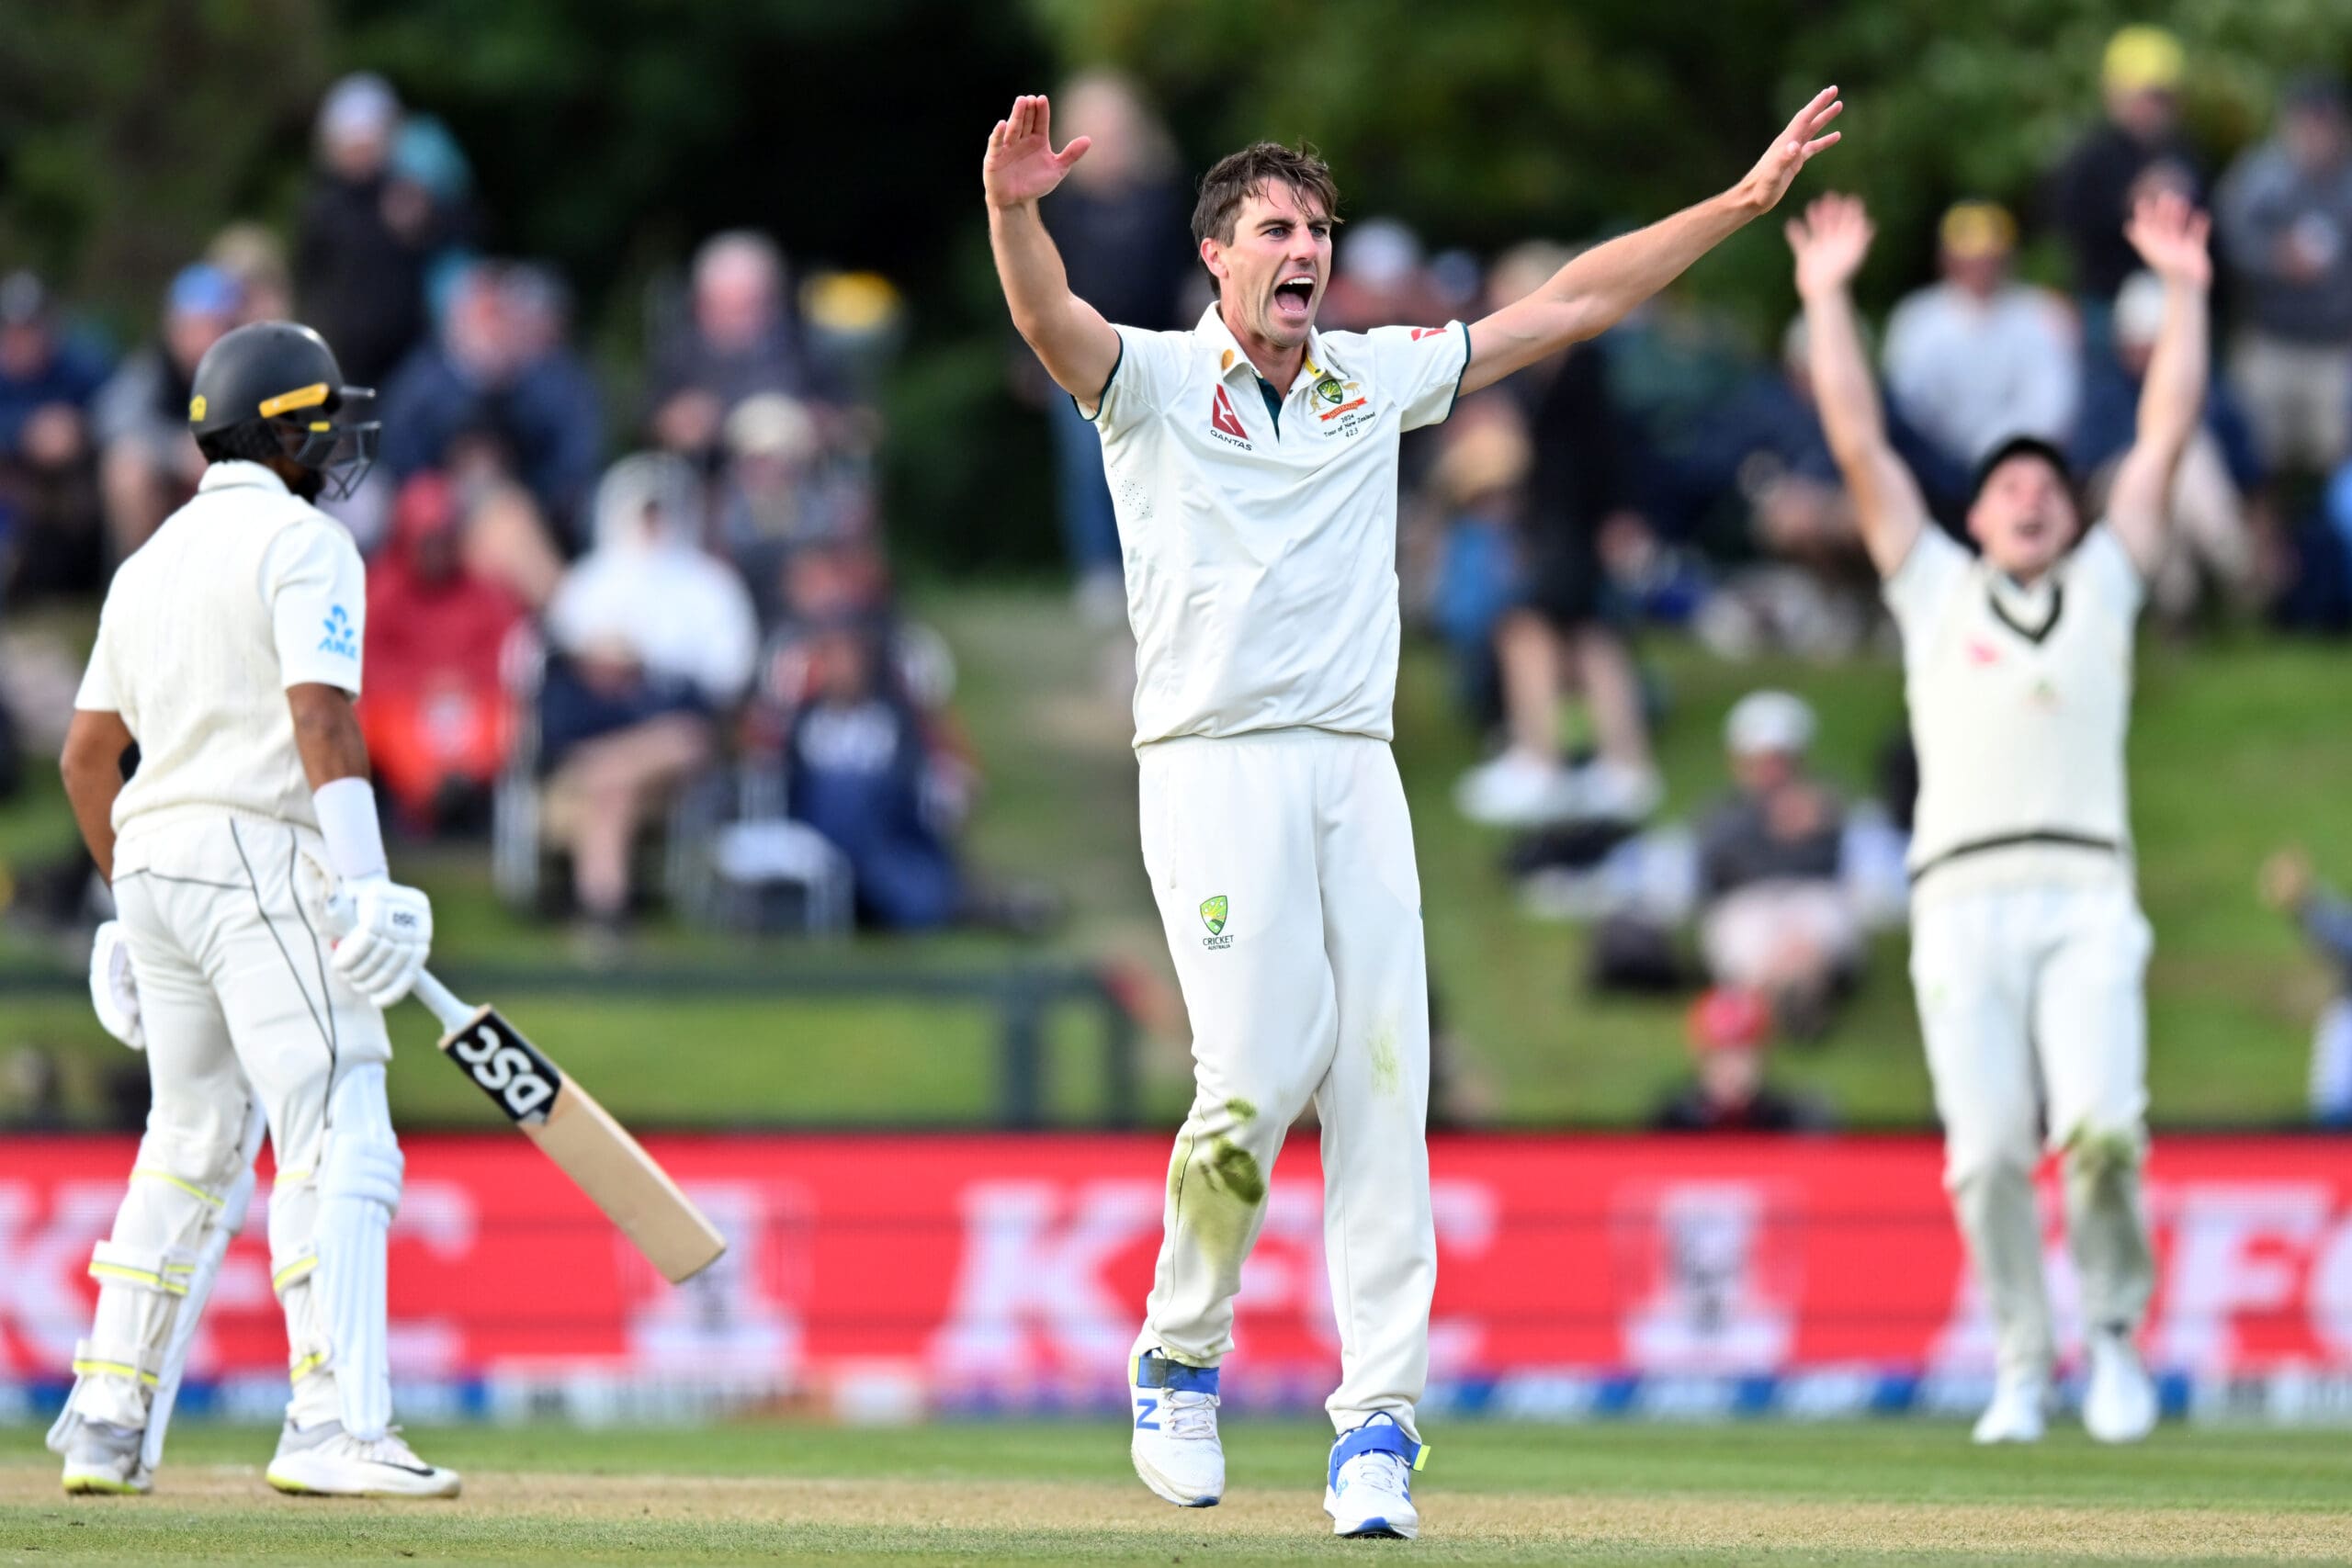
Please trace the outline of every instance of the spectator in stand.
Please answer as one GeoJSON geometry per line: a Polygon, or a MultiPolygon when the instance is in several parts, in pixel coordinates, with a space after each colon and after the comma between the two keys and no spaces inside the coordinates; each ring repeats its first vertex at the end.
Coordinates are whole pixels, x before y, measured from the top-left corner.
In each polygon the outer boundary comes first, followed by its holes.
{"type": "MultiPolygon", "coordinates": [[[[1091,142],[1042,216],[1061,254],[1073,292],[1096,305],[1107,319],[1150,330],[1181,327],[1185,288],[1200,275],[1189,236],[1190,199],[1176,177],[1173,148],[1166,131],[1128,77],[1102,70],[1075,77],[1055,101],[1067,118],[1069,135],[1091,142]]],[[[1065,547],[1082,616],[1100,626],[1123,625],[1126,607],[1121,553],[1097,431],[1069,399],[1048,384],[1042,390],[1056,453],[1057,497],[1065,547]]],[[[1024,371],[1035,364],[1023,352],[1024,371]]]]}
{"type": "Polygon", "coordinates": [[[2295,525],[2290,543],[2293,558],[2281,592],[2272,607],[2274,617],[2283,626],[2337,634],[2352,631],[2352,459],[2337,469],[2324,491],[2318,514],[2295,525]]]}
{"type": "Polygon", "coordinates": [[[785,612],[785,580],[793,553],[813,544],[868,537],[873,528],[872,498],[863,478],[851,465],[827,463],[814,419],[804,405],[777,392],[750,398],[727,417],[725,431],[728,458],[718,517],[718,544],[752,590],[763,626],[774,626],[785,612]]]}
{"type": "Polygon", "coordinates": [[[100,451],[101,488],[109,545],[118,562],[143,544],[166,515],[190,497],[207,462],[189,434],[191,384],[195,368],[206,351],[238,321],[243,302],[233,278],[215,265],[200,262],[182,269],[170,285],[159,341],[128,357],[96,397],[92,422],[100,451]]]}
{"type": "Polygon", "coordinates": [[[770,239],[755,231],[738,230],[719,233],[703,243],[694,262],[690,319],[654,349],[649,430],[662,449],[707,462],[718,457],[726,416],[743,400],[763,392],[780,392],[806,400],[825,390],[808,359],[787,307],[786,258],[770,239]]]}
{"type": "Polygon", "coordinates": [[[2270,465],[2303,476],[2325,474],[2352,452],[2352,137],[2342,85],[2331,78],[2303,77],[2289,87],[2274,137],[2241,155],[2222,182],[2215,214],[2221,253],[2232,275],[2241,323],[2231,349],[2228,372],[2270,465]]]}
{"type": "Polygon", "coordinates": [[[2136,199],[2154,181],[2172,186],[2197,202],[2203,197],[2200,162],[2180,126],[2178,94],[2185,69],[2184,52],[2173,35],[2159,28],[2139,24],[2116,32],[2104,54],[2101,76],[2105,117],[2075,145],[2052,173],[2045,190],[2049,225],[2062,236],[2071,257],[2074,289],[2083,315],[2086,345],[2095,355],[2105,350],[2107,310],[2123,282],[2142,264],[2123,236],[2123,227],[2136,199]]]}
{"type": "Polygon", "coordinates": [[[438,334],[410,355],[384,393],[381,461],[396,481],[449,465],[452,448],[463,436],[495,446],[560,538],[573,538],[572,526],[594,481],[601,444],[601,416],[597,392],[585,367],[564,347],[565,306],[553,281],[541,271],[477,263],[454,278],[438,334]]]}
{"type": "Polygon", "coordinates": [[[228,275],[237,286],[240,301],[238,324],[295,319],[291,280],[284,245],[274,231],[257,222],[237,222],[223,228],[208,246],[204,259],[228,275]]]}
{"type": "MultiPolygon", "coordinates": [[[[2207,596],[2208,583],[2233,611],[2250,611],[2258,601],[2257,559],[2245,499],[2262,480],[2262,468],[2250,431],[2225,387],[2217,384],[2208,392],[2202,423],[2184,451],[2175,475],[2165,559],[2149,582],[2150,605],[2170,629],[2185,629],[2207,596]]],[[[2089,476],[2086,489],[2099,513],[2117,466],[2135,437],[2140,392],[2162,323],[2164,286],[2154,275],[2142,270],[2128,278],[2114,305],[2112,323],[2116,374],[2090,377],[2070,457],[2075,473],[2089,476]]]]}
{"type": "MultiPolygon", "coordinates": [[[[1445,425],[1439,454],[1420,491],[1442,531],[1437,545],[1429,611],[1454,657],[1460,706],[1479,733],[1493,731],[1504,719],[1501,678],[1497,660],[1497,629],[1512,611],[1520,594],[1519,521],[1532,457],[1522,419],[1509,400],[1475,400],[1445,425]]],[[[1461,800],[1466,814],[1473,803],[1461,800]]]]}
{"type": "Polygon", "coordinates": [[[97,499],[95,485],[91,409],[107,369],[99,354],[62,329],[47,290],[34,273],[20,270],[0,279],[0,589],[10,603],[51,592],[95,590],[102,581],[97,499]]]}
{"type": "Polygon", "coordinates": [[[1349,225],[1338,240],[1332,277],[1321,313],[1334,330],[1361,331],[1402,323],[1443,321],[1449,312],[1425,262],[1422,242],[1410,227],[1393,218],[1371,217],[1349,225]]]}
{"type": "MultiPolygon", "coordinates": [[[[1639,674],[1621,629],[1608,613],[1600,536],[1627,505],[1619,423],[1599,348],[1585,344],[1544,362],[1510,384],[1532,451],[1524,496],[1518,509],[1520,556],[1516,604],[1495,628],[1495,646],[1510,743],[1504,753],[1463,778],[1456,795],[1466,816],[1494,825],[1536,827],[1575,818],[1636,822],[1655,809],[1663,792],[1649,743],[1639,674]],[[1573,684],[1585,694],[1598,751],[1592,761],[1571,770],[1560,758],[1558,721],[1561,698],[1573,684]]],[[[1563,248],[1537,244],[1514,251],[1498,262],[1488,288],[1498,303],[1526,297],[1571,258],[1563,248]]]]}
{"type": "Polygon", "coordinates": [[[2340,977],[2338,994],[2324,1007],[2315,1032],[2310,1074],[2310,1104],[2314,1119],[2331,1127],[2352,1128],[2352,903],[2318,886],[2309,859],[2300,849],[2275,852],[2261,869],[2260,890],[2266,903],[2298,922],[2315,953],[2335,967],[2340,977]]]}
{"type": "Polygon", "coordinates": [[[716,754],[718,719],[743,695],[758,655],[757,628],[750,596],[731,570],[701,550],[702,487],[692,467],[680,457],[645,453],[620,460],[605,475],[595,499],[596,545],[562,580],[547,611],[547,630],[551,648],[540,702],[542,764],[548,771],[546,819],[550,836],[571,851],[577,902],[592,937],[603,943],[624,931],[630,903],[630,854],[639,829],[662,810],[676,787],[716,754]]]}
{"type": "Polygon", "coordinates": [[[2008,212],[1995,203],[1973,200],[1957,203],[1944,215],[1939,230],[1940,281],[1902,299],[1889,319],[1883,358],[1890,400],[1948,461],[1970,469],[2004,439],[2028,434],[2063,447],[2071,434],[2080,395],[2080,353],[2074,322],[2064,303],[2048,291],[2015,281],[2011,273],[2017,228],[2008,212]]]}
{"type": "MultiPolygon", "coordinates": [[[[850,863],[860,923],[895,931],[934,929],[948,924],[963,910],[964,891],[934,779],[933,761],[917,704],[896,685],[882,644],[871,629],[842,622],[815,632],[804,649],[810,698],[793,714],[786,748],[787,803],[791,817],[814,828],[840,849],[850,863]]],[[[960,802],[961,783],[952,783],[944,793],[960,802]]]]}
{"type": "Polygon", "coordinates": [[[338,80],[323,99],[317,122],[318,167],[299,221],[294,266],[297,296],[304,320],[334,344],[346,377],[353,384],[383,387],[397,366],[424,337],[426,323],[423,282],[424,260],[437,243],[432,206],[416,185],[392,180],[389,158],[401,121],[401,106],[388,82],[362,72],[338,80]]]}
{"type": "Polygon", "coordinates": [[[511,591],[479,571],[467,560],[466,519],[457,488],[436,472],[409,479],[394,499],[390,539],[368,570],[367,702],[358,708],[376,779],[393,798],[404,824],[416,832],[481,818],[513,738],[501,674],[501,651],[525,617],[525,605],[511,591]]]}
{"type": "Polygon", "coordinates": [[[1773,1029],[1771,1011],[1760,996],[1733,987],[1720,987],[1703,993],[1690,1009],[1686,1023],[1694,1068],[1691,1079],[1665,1100],[1652,1116],[1654,1130],[1673,1133],[1792,1133],[1826,1131],[1835,1123],[1826,1109],[1809,1097],[1775,1089],[1768,1081],[1768,1053],[1773,1029]]]}
{"type": "Polygon", "coordinates": [[[1849,987],[1862,958],[1862,924],[1842,878],[1844,807],[1835,793],[1809,775],[1806,761],[1815,730],[1814,713],[1800,698],[1779,691],[1752,692],[1733,707],[1726,725],[1726,744],[1736,791],[1709,813],[1701,827],[1698,857],[1701,949],[1713,981],[1768,998],[1786,1032],[1797,1038],[1815,1038],[1827,1026],[1832,998],[1849,987]]]}

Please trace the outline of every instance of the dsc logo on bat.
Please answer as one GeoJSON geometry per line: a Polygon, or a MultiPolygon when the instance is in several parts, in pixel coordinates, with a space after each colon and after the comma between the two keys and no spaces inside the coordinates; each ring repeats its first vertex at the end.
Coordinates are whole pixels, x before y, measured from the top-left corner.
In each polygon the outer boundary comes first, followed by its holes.
{"type": "Polygon", "coordinates": [[[517,1122],[542,1121],[561,1083],[560,1071],[494,1015],[482,1019],[447,1047],[475,1083],[517,1122]]]}

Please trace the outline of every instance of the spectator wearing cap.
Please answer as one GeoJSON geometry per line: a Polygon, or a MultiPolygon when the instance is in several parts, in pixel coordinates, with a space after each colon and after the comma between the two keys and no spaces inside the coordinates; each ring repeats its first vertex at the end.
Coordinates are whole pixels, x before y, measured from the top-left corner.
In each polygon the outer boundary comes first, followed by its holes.
{"type": "Polygon", "coordinates": [[[545,815],[549,834],[571,852],[577,903],[594,932],[609,936],[625,923],[631,896],[630,854],[637,831],[664,807],[676,787],[716,753],[717,718],[742,696],[758,658],[757,628],[750,596],[730,568],[704,553],[699,544],[703,502],[699,479],[684,458],[644,453],[614,464],[598,487],[595,503],[597,546],[564,576],[547,610],[551,655],[540,700],[543,766],[549,771],[545,815]]]}
{"type": "Polygon", "coordinates": [[[784,254],[766,235],[741,229],[717,234],[704,243],[694,259],[690,317],[655,347],[651,366],[649,430],[662,449],[702,459],[718,457],[727,416],[741,402],[763,392],[780,392],[807,400],[822,389],[787,306],[787,273],[784,254]]]}
{"type": "Polygon", "coordinates": [[[1755,992],[1719,986],[1703,993],[1690,1008],[1685,1025],[1694,1069],[1690,1079],[1661,1103],[1651,1118],[1654,1130],[1671,1133],[1793,1133],[1826,1131],[1835,1123],[1826,1108],[1810,1097],[1777,1089],[1768,1080],[1768,1052],[1774,1032],[1770,1006],[1755,992]]]}
{"type": "Polygon", "coordinates": [[[426,330],[423,278],[425,259],[434,247],[430,204],[394,187],[390,157],[403,118],[401,103],[389,84],[374,73],[359,73],[337,80],[323,98],[316,124],[317,167],[298,223],[294,267],[297,299],[304,318],[333,344],[347,378],[356,385],[381,386],[426,330]]]}
{"type": "Polygon", "coordinates": [[[2197,200],[2203,190],[2200,161],[2180,125],[2179,92],[2187,62],[2178,39],[2161,28],[2139,25],[2120,29],[2106,47],[2101,72],[2104,117],[2065,155],[2047,182],[2045,196],[2051,226],[2062,236],[2071,258],[2074,288],[2088,323],[2102,326],[2106,306],[2140,263],[2122,231],[2134,201],[2154,181],[2171,186],[2197,200]]]}
{"type": "Polygon", "coordinates": [[[795,554],[810,547],[868,537],[872,530],[872,497],[861,475],[827,461],[815,419],[804,404],[779,393],[764,393],[746,400],[729,415],[724,427],[727,458],[718,519],[718,543],[752,589],[763,626],[773,627],[783,615],[786,570],[795,554]]]}
{"type": "Polygon", "coordinates": [[[558,536],[567,538],[596,478],[603,431],[596,387],[585,368],[564,345],[560,302],[545,299],[546,278],[520,269],[477,262],[454,278],[437,333],[404,361],[384,393],[381,460],[396,480],[451,466],[453,450],[464,443],[494,449],[499,464],[527,490],[558,536]]]}
{"type": "Polygon", "coordinates": [[[1940,282],[1912,293],[1899,303],[1888,321],[1883,360],[1890,397],[1909,422],[1952,463],[1971,468],[2004,439],[2026,434],[2063,446],[2076,415],[2081,378],[2077,339],[2072,316],[2059,298],[2011,276],[2017,228],[2008,211],[1993,202],[1970,200],[1951,207],[1939,225],[1940,282]]]}
{"type": "Polygon", "coordinates": [[[2352,452],[2352,135],[2342,85],[2332,79],[2305,76],[2290,86],[2273,137],[2243,153],[2222,181],[2215,224],[2241,321],[2229,355],[2229,375],[2270,464],[2301,474],[2324,473],[2352,452]]]}
{"type": "MultiPolygon", "coordinates": [[[[2250,429],[2225,385],[2215,385],[2207,396],[2201,426],[2186,447],[2175,474],[2165,558],[2149,582],[2151,607],[2173,629],[2183,629],[2197,613],[2210,585],[2234,610],[2251,610],[2258,594],[2256,553],[2245,501],[2265,476],[2250,429]]],[[[2103,514],[2105,493],[2135,435],[2139,393],[2163,321],[2163,286],[2154,275],[2143,271],[2128,277],[2113,306],[2114,374],[2090,378],[2069,458],[2074,472],[2086,476],[2093,515],[2103,514]]]]}
{"type": "Polygon", "coordinates": [[[168,513],[190,497],[207,462],[189,434],[191,386],[195,370],[207,349],[238,322],[243,301],[233,277],[208,262],[185,267],[170,284],[158,341],[128,357],[96,395],[92,422],[100,454],[101,488],[108,541],[118,561],[143,544],[168,513]]]}
{"type": "MultiPolygon", "coordinates": [[[[1184,325],[1183,297],[1198,272],[1188,231],[1189,210],[1167,131],[1129,78],[1114,72],[1094,70],[1073,78],[1054,100],[1070,137],[1088,136],[1092,143],[1041,215],[1062,256],[1072,291],[1097,305],[1108,320],[1156,330],[1184,325]]],[[[1121,553],[1097,429],[1081,416],[1071,400],[1048,385],[1044,390],[1057,463],[1057,496],[1066,551],[1082,615],[1100,625],[1123,623],[1126,609],[1121,553]]],[[[1020,356],[1024,368],[1035,363],[1025,350],[1020,356]]]]}
{"type": "Polygon", "coordinates": [[[101,580],[89,411],[107,375],[107,366],[96,351],[62,330],[42,282],[28,270],[0,278],[0,584],[11,598],[96,588],[101,580]]]}
{"type": "Polygon", "coordinates": [[[1702,821],[1698,855],[1701,949],[1710,976],[1716,982],[1768,997],[1791,1033],[1809,1037],[1826,1026],[1831,999],[1849,987],[1863,956],[1861,920],[1843,881],[1844,807],[1834,792],[1808,774],[1807,757],[1815,731],[1815,716],[1803,700],[1783,692],[1760,691],[1741,699],[1727,718],[1725,739],[1735,790],[1702,821]]]}

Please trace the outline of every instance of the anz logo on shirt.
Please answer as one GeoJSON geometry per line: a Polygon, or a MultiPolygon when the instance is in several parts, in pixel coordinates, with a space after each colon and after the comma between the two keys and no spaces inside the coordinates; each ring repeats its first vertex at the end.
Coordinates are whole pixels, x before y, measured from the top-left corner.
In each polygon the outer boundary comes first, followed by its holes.
{"type": "Polygon", "coordinates": [[[318,647],[319,651],[347,659],[357,659],[354,626],[345,608],[335,604],[324,622],[325,634],[318,647]]]}

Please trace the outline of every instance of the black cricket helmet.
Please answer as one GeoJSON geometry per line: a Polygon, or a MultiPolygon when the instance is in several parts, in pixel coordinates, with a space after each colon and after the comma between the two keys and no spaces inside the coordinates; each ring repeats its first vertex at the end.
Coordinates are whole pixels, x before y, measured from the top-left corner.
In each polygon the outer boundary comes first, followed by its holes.
{"type": "Polygon", "coordinates": [[[261,321],[239,327],[223,335],[204,354],[193,377],[189,411],[190,431],[209,460],[285,458],[318,476],[311,491],[343,499],[353,493],[375,459],[379,425],[374,416],[375,391],[345,385],[334,353],[316,331],[291,321],[261,321]]]}

